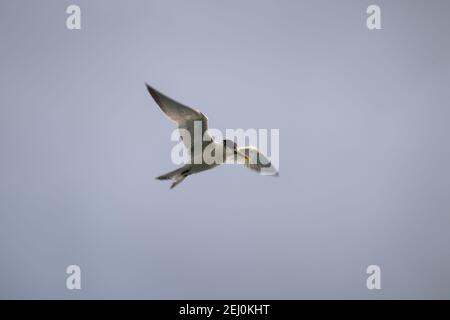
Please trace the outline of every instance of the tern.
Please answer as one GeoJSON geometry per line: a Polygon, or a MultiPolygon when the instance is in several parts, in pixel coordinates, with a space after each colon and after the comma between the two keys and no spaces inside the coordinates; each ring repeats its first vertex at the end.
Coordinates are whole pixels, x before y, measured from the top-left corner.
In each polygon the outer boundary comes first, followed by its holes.
{"type": "Polygon", "coordinates": [[[157,177],[158,180],[173,180],[171,190],[189,176],[204,171],[212,169],[223,163],[227,163],[231,159],[237,160],[248,168],[261,173],[278,176],[278,172],[267,157],[256,148],[252,146],[239,147],[235,142],[230,140],[216,141],[213,138],[208,132],[208,118],[200,111],[184,105],[176,101],[146,84],[147,90],[153,98],[156,103],[168,118],[176,124],[179,130],[185,130],[190,136],[195,138],[194,128],[199,124],[201,125],[201,132],[202,138],[199,142],[194,139],[184,139],[181,134],[181,139],[190,156],[190,162],[175,170],[157,177]],[[207,147],[212,153],[220,155],[222,161],[212,163],[203,161],[203,153],[207,147]],[[201,153],[201,163],[195,162],[193,159],[201,153]],[[200,149],[196,148],[200,142],[200,149]]]}

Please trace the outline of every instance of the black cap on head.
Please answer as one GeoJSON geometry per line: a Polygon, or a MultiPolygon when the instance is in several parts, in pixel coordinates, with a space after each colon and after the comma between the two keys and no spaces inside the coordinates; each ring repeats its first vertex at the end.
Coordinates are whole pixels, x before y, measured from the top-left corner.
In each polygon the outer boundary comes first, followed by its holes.
{"type": "Polygon", "coordinates": [[[237,144],[231,140],[223,140],[223,144],[225,148],[226,147],[232,149],[237,149],[237,144]]]}

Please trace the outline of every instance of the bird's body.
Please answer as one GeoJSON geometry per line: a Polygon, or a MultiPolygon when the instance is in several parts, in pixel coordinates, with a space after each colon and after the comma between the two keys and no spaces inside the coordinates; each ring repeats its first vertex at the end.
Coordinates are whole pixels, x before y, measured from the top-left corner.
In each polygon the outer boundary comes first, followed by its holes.
{"type": "Polygon", "coordinates": [[[187,177],[193,174],[212,169],[231,160],[236,160],[252,170],[259,172],[264,168],[275,170],[274,175],[278,174],[271,164],[269,160],[254,147],[244,147],[240,148],[231,140],[216,141],[208,134],[208,119],[203,113],[186,106],[172,99],[146,84],[148,91],[160,108],[177,126],[180,131],[181,140],[188,151],[190,156],[190,162],[175,170],[160,176],[156,179],[163,180],[173,180],[172,188],[179,184],[187,177]],[[205,154],[210,155],[205,160],[205,154]]]}

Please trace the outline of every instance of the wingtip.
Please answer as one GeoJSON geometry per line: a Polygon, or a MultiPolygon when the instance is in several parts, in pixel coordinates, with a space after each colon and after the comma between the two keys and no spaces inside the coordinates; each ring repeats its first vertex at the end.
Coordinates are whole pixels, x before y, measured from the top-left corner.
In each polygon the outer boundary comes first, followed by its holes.
{"type": "Polygon", "coordinates": [[[147,83],[145,83],[145,85],[147,89],[149,92],[150,93],[155,90],[147,83]]]}
{"type": "Polygon", "coordinates": [[[151,96],[160,107],[161,107],[160,95],[158,91],[149,85],[150,84],[145,83],[146,87],[148,91],[151,96]]]}

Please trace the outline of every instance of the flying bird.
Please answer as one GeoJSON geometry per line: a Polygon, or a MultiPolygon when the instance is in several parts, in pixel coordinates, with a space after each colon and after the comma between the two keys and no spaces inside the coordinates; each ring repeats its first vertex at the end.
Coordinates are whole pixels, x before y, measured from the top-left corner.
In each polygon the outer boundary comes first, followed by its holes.
{"type": "Polygon", "coordinates": [[[278,176],[278,172],[267,157],[256,148],[251,146],[240,147],[232,140],[215,141],[208,131],[208,119],[203,113],[199,111],[184,105],[174,100],[146,84],[148,91],[165,115],[176,124],[179,130],[184,130],[188,133],[190,137],[195,137],[194,127],[201,124],[201,133],[202,137],[201,141],[195,141],[195,139],[184,139],[182,134],[181,139],[189,154],[191,161],[180,168],[157,177],[158,180],[172,180],[171,189],[178,185],[188,176],[204,171],[212,169],[223,163],[227,163],[231,159],[236,160],[248,168],[257,172],[263,172],[263,169],[266,174],[278,176]],[[203,159],[204,152],[206,148],[212,150],[211,154],[218,155],[222,161],[210,163],[202,160],[200,163],[194,159],[199,156],[203,159]]]}

